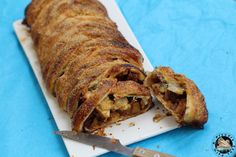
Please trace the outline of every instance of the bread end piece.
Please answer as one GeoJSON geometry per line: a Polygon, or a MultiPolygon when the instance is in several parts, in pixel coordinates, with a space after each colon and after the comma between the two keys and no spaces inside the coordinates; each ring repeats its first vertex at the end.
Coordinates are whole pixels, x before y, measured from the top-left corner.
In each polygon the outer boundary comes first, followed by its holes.
{"type": "Polygon", "coordinates": [[[176,74],[171,68],[167,67],[158,67],[152,72],[148,73],[144,83],[145,86],[150,88],[159,102],[175,117],[176,121],[182,125],[194,127],[199,128],[203,128],[203,125],[207,122],[208,118],[208,113],[205,102],[204,97],[198,88],[193,81],[180,74],[176,74]]]}

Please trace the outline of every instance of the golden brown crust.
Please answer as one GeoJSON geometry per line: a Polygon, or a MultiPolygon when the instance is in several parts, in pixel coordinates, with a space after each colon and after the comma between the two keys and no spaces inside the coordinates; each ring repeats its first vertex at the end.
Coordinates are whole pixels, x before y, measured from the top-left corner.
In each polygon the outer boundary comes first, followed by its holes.
{"type": "Polygon", "coordinates": [[[47,87],[56,97],[61,108],[63,108],[72,118],[74,130],[79,131],[93,131],[112,123],[132,117],[147,111],[152,106],[150,93],[148,88],[144,87],[143,82],[145,78],[145,74],[143,71],[143,59],[139,51],[130,45],[118,30],[116,24],[108,17],[107,12],[103,5],[96,0],[33,0],[26,10],[26,17],[24,23],[30,27],[30,31],[41,67],[42,74],[47,87]]]}
{"type": "Polygon", "coordinates": [[[174,71],[168,67],[157,67],[153,72],[149,73],[147,77],[144,82],[145,86],[149,87],[153,90],[154,94],[159,102],[168,110],[169,110],[176,119],[178,123],[185,125],[189,125],[195,127],[202,127],[206,123],[208,118],[208,114],[205,102],[204,97],[201,93],[198,88],[193,81],[187,78],[183,75],[174,73],[174,71]],[[174,101],[170,99],[175,99],[174,101]]]}
{"type": "MultiPolygon", "coordinates": [[[[57,31],[59,29],[54,29],[53,32],[55,32],[48,35],[44,35],[42,38],[39,33],[34,35],[39,44],[35,46],[40,52],[40,58],[39,58],[42,65],[47,65],[47,64],[51,59],[55,54],[56,56],[55,57],[63,53],[63,54],[69,50],[71,50],[73,54],[78,55],[79,51],[78,53],[75,48],[79,49],[79,47],[83,47],[83,44],[95,38],[108,38],[116,39],[121,38],[120,34],[114,31],[114,28],[108,26],[104,27],[101,25],[97,26],[93,25],[91,28],[88,24],[89,23],[82,23],[84,24],[79,24],[73,25],[70,27],[66,27],[64,31],[60,29],[62,32],[58,31],[58,34],[57,31]],[[54,55],[50,53],[54,52],[54,55]],[[113,34],[113,36],[110,35],[113,34]]],[[[82,20],[82,21],[86,18],[84,18],[76,20],[79,22],[78,20],[82,20]]],[[[67,23],[66,19],[63,23],[67,23]]],[[[43,66],[42,69],[45,70],[45,67],[43,66]]],[[[89,20],[93,20],[96,18],[93,18],[89,20]]]]}
{"type": "Polygon", "coordinates": [[[119,61],[115,62],[111,62],[99,59],[101,60],[93,62],[89,60],[89,63],[91,63],[91,65],[84,65],[87,66],[83,68],[83,64],[82,67],[83,69],[77,67],[69,69],[71,71],[67,71],[63,76],[59,78],[56,84],[56,90],[55,88],[57,98],[58,98],[59,103],[65,110],[66,108],[66,103],[69,95],[75,87],[79,85],[88,86],[88,83],[93,80],[98,80],[98,76],[100,75],[114,65],[120,64],[123,63],[119,61]],[[73,71],[74,69],[74,73],[73,71]]]}
{"type": "Polygon", "coordinates": [[[96,0],[33,0],[27,7],[25,12],[26,18],[25,20],[27,25],[32,26],[36,20],[37,23],[38,18],[41,18],[38,16],[46,16],[49,18],[42,17],[41,19],[45,21],[45,22],[38,22],[44,24],[48,21],[51,20],[55,20],[55,17],[59,15],[63,15],[67,17],[72,17],[78,15],[96,15],[107,16],[107,13],[105,7],[96,0]]]}
{"type": "Polygon", "coordinates": [[[76,66],[79,66],[81,62],[81,60],[91,60],[91,62],[93,58],[97,58],[100,56],[102,56],[102,58],[106,58],[114,61],[118,59],[128,62],[129,62],[135,65],[140,65],[140,61],[137,61],[138,57],[137,55],[130,50],[131,51],[127,51],[124,49],[120,49],[113,47],[106,47],[101,49],[97,48],[99,50],[93,50],[89,49],[88,51],[84,50],[82,54],[78,56],[77,55],[72,53],[68,54],[68,53],[60,55],[53,67],[53,68],[48,74],[45,78],[48,88],[53,92],[55,82],[61,75],[61,74],[65,73],[65,71],[71,68],[73,68],[73,66],[76,62],[76,66]]]}

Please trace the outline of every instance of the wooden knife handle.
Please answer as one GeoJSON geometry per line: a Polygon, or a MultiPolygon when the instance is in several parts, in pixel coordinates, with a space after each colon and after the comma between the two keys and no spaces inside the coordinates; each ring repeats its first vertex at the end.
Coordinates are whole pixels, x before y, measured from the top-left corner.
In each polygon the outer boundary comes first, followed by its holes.
{"type": "Polygon", "coordinates": [[[138,147],[136,147],[133,153],[133,157],[175,157],[173,156],[159,152],[150,150],[144,148],[138,147]]]}

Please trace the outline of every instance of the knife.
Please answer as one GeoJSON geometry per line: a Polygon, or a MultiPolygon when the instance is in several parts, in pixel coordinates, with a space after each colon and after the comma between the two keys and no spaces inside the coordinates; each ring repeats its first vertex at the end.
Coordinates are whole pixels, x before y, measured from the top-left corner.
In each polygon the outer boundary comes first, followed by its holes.
{"type": "Polygon", "coordinates": [[[118,139],[111,138],[107,137],[100,136],[86,133],[79,133],[72,131],[56,131],[55,133],[69,139],[88,145],[95,146],[106,149],[110,151],[118,153],[123,155],[135,157],[175,157],[173,156],[159,152],[139,147],[134,148],[130,148],[122,145],[118,139]]]}

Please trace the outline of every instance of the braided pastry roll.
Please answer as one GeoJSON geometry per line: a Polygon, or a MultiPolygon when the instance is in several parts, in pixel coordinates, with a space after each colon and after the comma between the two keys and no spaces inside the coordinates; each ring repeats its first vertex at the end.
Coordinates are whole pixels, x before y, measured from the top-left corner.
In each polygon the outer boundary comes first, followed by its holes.
{"type": "Polygon", "coordinates": [[[80,132],[82,131],[91,132],[108,125],[140,114],[146,112],[152,105],[150,93],[149,89],[143,85],[144,80],[146,76],[143,70],[143,59],[139,51],[130,45],[118,30],[116,25],[109,17],[103,5],[96,0],[33,0],[26,9],[24,22],[30,29],[31,34],[41,67],[44,80],[49,91],[56,97],[61,108],[65,110],[72,117],[73,130],[80,132]]]}

